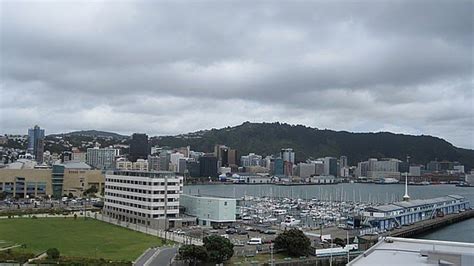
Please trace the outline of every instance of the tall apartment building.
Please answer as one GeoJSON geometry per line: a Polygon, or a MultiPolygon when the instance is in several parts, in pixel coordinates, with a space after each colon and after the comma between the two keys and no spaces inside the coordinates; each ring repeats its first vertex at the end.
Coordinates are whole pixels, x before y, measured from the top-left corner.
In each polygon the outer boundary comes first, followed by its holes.
{"type": "Polygon", "coordinates": [[[397,159],[387,158],[380,160],[371,157],[368,161],[362,162],[359,163],[356,175],[359,177],[376,178],[399,178],[400,176],[399,165],[401,161],[397,159]]]}
{"type": "Polygon", "coordinates": [[[262,156],[254,153],[249,153],[248,155],[242,156],[241,157],[240,162],[241,160],[241,164],[243,167],[258,166],[263,166],[264,162],[263,164],[262,156]]]}
{"type": "Polygon", "coordinates": [[[227,147],[228,146],[216,144],[214,148],[214,155],[217,159],[217,167],[227,167],[228,165],[228,154],[229,148],[227,147]]]}
{"type": "Polygon", "coordinates": [[[86,160],[89,165],[97,169],[108,170],[113,168],[114,166],[116,157],[120,155],[120,151],[119,149],[109,148],[101,148],[95,147],[93,148],[88,148],[87,151],[86,160]]]}
{"type": "Polygon", "coordinates": [[[280,157],[282,158],[284,162],[291,162],[293,165],[295,162],[295,154],[291,148],[287,148],[285,149],[281,149],[280,153],[280,157]]]}
{"type": "Polygon", "coordinates": [[[325,157],[324,160],[324,174],[326,175],[330,175],[336,177],[338,176],[338,172],[337,159],[333,157],[325,157]]]}
{"type": "Polygon", "coordinates": [[[39,126],[35,125],[34,128],[28,130],[28,145],[27,152],[33,155],[38,163],[42,163],[43,162],[44,142],[45,132],[43,128],[42,130],[39,126]]]}
{"type": "Polygon", "coordinates": [[[147,158],[151,151],[148,140],[148,135],[146,134],[134,133],[132,136],[130,143],[129,160],[133,162],[137,161],[137,159],[147,159],[147,158]]]}
{"type": "Polygon", "coordinates": [[[340,166],[341,168],[348,167],[348,160],[347,156],[340,156],[339,163],[340,161],[340,166]]]}
{"type": "Polygon", "coordinates": [[[123,171],[115,170],[106,173],[105,184],[105,196],[104,211],[105,215],[121,221],[149,226],[153,228],[158,228],[165,229],[176,226],[169,222],[179,216],[179,199],[183,189],[183,177],[171,172],[164,171],[160,172],[123,171]]]}

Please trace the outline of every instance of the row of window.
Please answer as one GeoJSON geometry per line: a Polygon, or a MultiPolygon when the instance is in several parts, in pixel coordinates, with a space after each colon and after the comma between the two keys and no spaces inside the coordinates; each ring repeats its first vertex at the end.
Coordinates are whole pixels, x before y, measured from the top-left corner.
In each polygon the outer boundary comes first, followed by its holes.
{"type": "MultiPolygon", "coordinates": [[[[140,209],[149,210],[165,210],[165,206],[149,206],[138,204],[122,201],[110,199],[105,199],[105,203],[111,203],[126,206],[140,209]]],[[[167,206],[167,210],[172,210],[177,209],[180,207],[178,206],[167,206]]],[[[133,211],[127,210],[123,210],[123,211],[128,213],[133,211]]]]}
{"type": "MultiPolygon", "coordinates": [[[[118,197],[121,198],[134,200],[146,202],[165,202],[165,199],[163,198],[154,198],[154,199],[142,197],[127,195],[117,193],[109,192],[105,192],[105,195],[108,196],[118,197]]],[[[173,202],[178,201],[180,200],[177,198],[167,198],[168,203],[169,202],[173,202]]]]}
{"type": "MultiPolygon", "coordinates": [[[[150,186],[165,186],[165,182],[149,182],[145,181],[129,180],[118,179],[110,178],[106,178],[106,182],[111,182],[129,184],[141,185],[150,186]]],[[[167,184],[169,186],[177,185],[182,184],[183,181],[181,180],[177,181],[168,181],[167,184]]]]}
{"type": "MultiPolygon", "coordinates": [[[[114,186],[110,185],[106,185],[105,188],[108,189],[116,190],[121,191],[131,192],[143,194],[165,194],[165,191],[163,190],[153,190],[139,189],[126,187],[114,186]]],[[[178,190],[167,190],[167,194],[179,194],[180,191],[178,190]]]]}

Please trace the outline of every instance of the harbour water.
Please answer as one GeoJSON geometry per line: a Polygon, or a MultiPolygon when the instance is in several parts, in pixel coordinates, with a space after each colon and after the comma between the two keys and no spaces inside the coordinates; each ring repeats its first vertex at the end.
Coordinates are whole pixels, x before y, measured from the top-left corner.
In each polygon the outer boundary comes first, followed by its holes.
{"type": "MultiPolygon", "coordinates": [[[[367,202],[375,203],[377,202],[386,203],[396,201],[400,201],[404,193],[404,186],[400,184],[388,185],[384,185],[357,183],[343,183],[345,184],[329,185],[287,186],[265,185],[234,185],[220,184],[184,186],[184,193],[229,197],[257,196],[278,197],[309,199],[313,198],[323,200],[367,202]]],[[[409,186],[409,194],[412,199],[425,199],[455,194],[466,197],[474,205],[474,188],[457,187],[453,185],[430,185],[428,186],[409,186]]],[[[442,240],[470,242],[474,243],[474,218],[466,221],[460,222],[419,237],[420,238],[442,240]]]]}

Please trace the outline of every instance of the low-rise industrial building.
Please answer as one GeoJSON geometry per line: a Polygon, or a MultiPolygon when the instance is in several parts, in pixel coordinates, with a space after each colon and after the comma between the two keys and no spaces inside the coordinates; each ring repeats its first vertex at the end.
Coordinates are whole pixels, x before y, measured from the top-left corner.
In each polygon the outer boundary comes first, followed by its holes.
{"type": "Polygon", "coordinates": [[[470,202],[465,198],[458,195],[448,195],[448,196],[429,199],[420,199],[408,201],[397,202],[385,205],[369,207],[362,213],[363,219],[363,223],[379,230],[389,230],[393,228],[414,223],[433,218],[440,215],[445,215],[470,209],[470,202]]]}
{"type": "Polygon", "coordinates": [[[236,221],[237,206],[237,202],[235,198],[227,198],[195,195],[181,194],[180,204],[184,207],[186,215],[197,216],[198,224],[204,226],[210,226],[231,223],[236,221]]]}

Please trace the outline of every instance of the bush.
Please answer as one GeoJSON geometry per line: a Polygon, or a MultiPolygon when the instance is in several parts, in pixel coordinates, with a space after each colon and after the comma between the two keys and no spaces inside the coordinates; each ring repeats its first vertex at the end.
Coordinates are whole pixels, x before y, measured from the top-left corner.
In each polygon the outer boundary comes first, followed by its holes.
{"type": "Polygon", "coordinates": [[[56,248],[51,248],[46,251],[48,258],[49,259],[58,259],[60,257],[60,253],[58,249],[56,248]]]}
{"type": "Polygon", "coordinates": [[[290,256],[298,257],[307,255],[310,251],[311,243],[310,239],[300,230],[296,229],[291,229],[278,235],[274,242],[275,244],[275,249],[282,249],[286,251],[290,256]]]}
{"type": "Polygon", "coordinates": [[[208,253],[208,260],[217,263],[221,263],[229,259],[233,256],[234,252],[233,248],[234,246],[230,241],[230,240],[220,236],[215,235],[211,235],[206,237],[203,239],[204,245],[208,253]]]}

